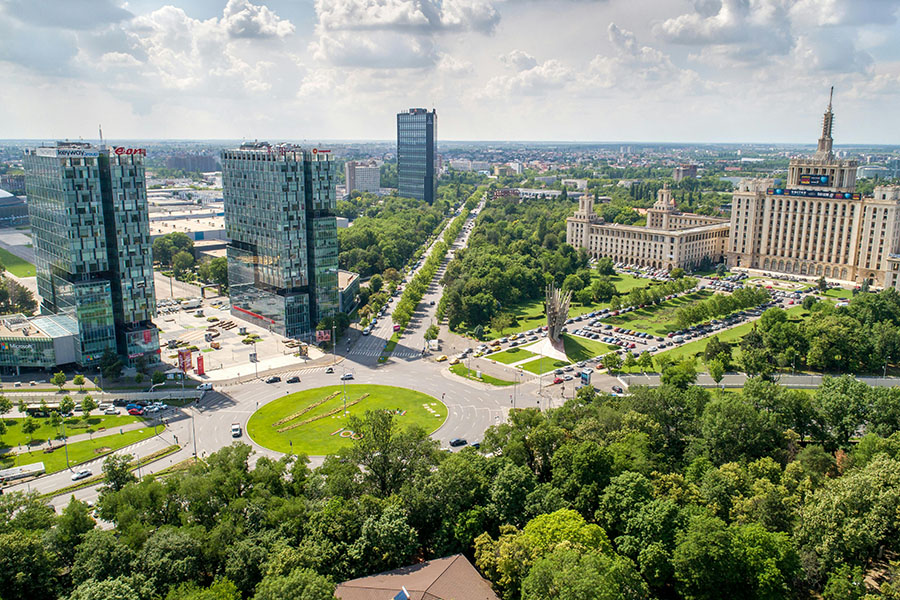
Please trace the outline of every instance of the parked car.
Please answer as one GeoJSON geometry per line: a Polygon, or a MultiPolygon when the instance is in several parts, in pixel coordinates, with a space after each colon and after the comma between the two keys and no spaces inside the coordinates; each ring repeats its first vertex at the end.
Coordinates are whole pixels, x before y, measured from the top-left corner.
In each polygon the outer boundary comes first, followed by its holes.
{"type": "Polygon", "coordinates": [[[328,368],[327,366],[325,373],[328,374],[333,374],[334,372],[334,368],[330,366],[328,368]]]}
{"type": "Polygon", "coordinates": [[[300,383],[302,379],[298,376],[293,376],[289,378],[288,378],[286,382],[289,383],[300,383]]]}
{"type": "Polygon", "coordinates": [[[276,383],[281,382],[281,378],[278,376],[269,376],[265,381],[265,382],[270,384],[272,383],[276,383]]]}
{"type": "Polygon", "coordinates": [[[128,414],[132,416],[143,416],[144,414],[144,409],[139,407],[134,408],[128,409],[128,414]]]}
{"type": "Polygon", "coordinates": [[[352,373],[344,373],[341,377],[340,379],[343,380],[352,380],[355,378],[354,377],[352,373]]]}
{"type": "Polygon", "coordinates": [[[92,476],[92,471],[87,469],[83,469],[85,470],[80,470],[73,473],[71,477],[71,481],[78,481],[86,478],[92,476]]]}
{"type": "Polygon", "coordinates": [[[455,438],[450,440],[449,445],[452,447],[458,447],[462,446],[467,445],[467,441],[465,439],[459,438],[455,438]]]}
{"type": "Polygon", "coordinates": [[[210,383],[202,383],[196,387],[197,390],[205,391],[209,391],[213,390],[213,385],[210,383]]]}
{"type": "Polygon", "coordinates": [[[558,384],[563,383],[564,380],[560,377],[555,377],[553,381],[553,384],[558,384]]]}
{"type": "Polygon", "coordinates": [[[615,385],[611,387],[613,391],[614,392],[618,394],[623,394],[624,392],[623,388],[619,386],[615,385]]]}
{"type": "Polygon", "coordinates": [[[119,414],[119,410],[117,408],[113,407],[108,407],[104,412],[105,415],[117,415],[119,414]]]}
{"type": "Polygon", "coordinates": [[[440,362],[447,361],[448,359],[447,355],[439,355],[441,356],[437,357],[436,362],[440,362]]]}

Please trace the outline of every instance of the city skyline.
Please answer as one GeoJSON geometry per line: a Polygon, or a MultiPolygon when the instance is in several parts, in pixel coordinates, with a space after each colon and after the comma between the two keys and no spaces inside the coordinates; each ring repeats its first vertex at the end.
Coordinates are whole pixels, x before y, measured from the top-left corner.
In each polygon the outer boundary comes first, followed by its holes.
{"type": "Polygon", "coordinates": [[[892,36],[900,1],[801,0],[791,3],[767,0],[600,2],[504,2],[496,0],[405,2],[242,0],[179,0],[174,7],[159,0],[98,0],[75,11],[64,2],[27,3],[20,0],[0,0],[0,14],[9,25],[9,42],[0,50],[1,100],[7,109],[0,118],[0,138],[95,137],[98,123],[115,139],[326,139],[390,140],[396,112],[412,105],[441,110],[443,140],[692,142],[697,143],[743,142],[806,143],[804,122],[793,117],[798,112],[817,113],[833,83],[836,109],[842,115],[835,132],[844,144],[890,144],[900,118],[886,108],[900,89],[900,45],[892,36]]]}

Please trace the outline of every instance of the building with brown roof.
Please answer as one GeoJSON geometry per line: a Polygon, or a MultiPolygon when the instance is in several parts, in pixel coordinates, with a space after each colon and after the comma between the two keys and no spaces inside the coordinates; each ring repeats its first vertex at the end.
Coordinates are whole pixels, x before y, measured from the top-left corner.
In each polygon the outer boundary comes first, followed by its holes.
{"type": "Polygon", "coordinates": [[[391,600],[397,597],[404,598],[402,590],[406,590],[410,600],[500,600],[488,583],[462,554],[457,554],[367,577],[355,579],[339,584],[334,595],[342,600],[391,600]]]}

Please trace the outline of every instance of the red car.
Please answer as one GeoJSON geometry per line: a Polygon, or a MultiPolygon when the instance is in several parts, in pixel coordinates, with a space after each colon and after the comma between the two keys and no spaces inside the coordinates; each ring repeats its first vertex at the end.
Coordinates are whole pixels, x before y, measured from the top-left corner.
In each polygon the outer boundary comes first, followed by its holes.
{"type": "Polygon", "coordinates": [[[553,382],[553,384],[559,384],[563,382],[564,380],[561,378],[560,377],[556,377],[553,382]]]}
{"type": "Polygon", "coordinates": [[[140,408],[133,408],[128,410],[128,414],[134,416],[141,416],[144,414],[144,410],[140,408]]]}

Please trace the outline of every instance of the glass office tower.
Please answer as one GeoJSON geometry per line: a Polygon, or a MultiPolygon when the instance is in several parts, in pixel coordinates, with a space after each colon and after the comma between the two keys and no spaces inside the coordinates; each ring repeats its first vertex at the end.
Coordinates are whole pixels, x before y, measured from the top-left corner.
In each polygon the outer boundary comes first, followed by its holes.
{"type": "Polygon", "coordinates": [[[267,143],[250,143],[222,153],[226,235],[232,240],[227,249],[229,287],[233,315],[288,337],[307,337],[320,320],[337,310],[337,242],[335,210],[335,165],[328,152],[308,151],[292,145],[273,146],[267,143]]]}
{"type": "Polygon", "coordinates": [[[410,108],[407,112],[399,113],[397,117],[397,144],[399,195],[403,197],[415,198],[433,204],[437,182],[435,167],[437,140],[437,120],[436,111],[430,112],[423,108],[410,108]]]}
{"type": "Polygon", "coordinates": [[[85,366],[97,363],[105,350],[115,350],[129,365],[141,359],[149,363],[157,362],[159,352],[158,333],[151,320],[156,310],[148,213],[142,154],[96,147],[85,143],[59,142],[54,146],[26,150],[24,158],[29,215],[31,222],[41,313],[70,315],[79,324],[76,344],[77,364],[85,366]]]}

